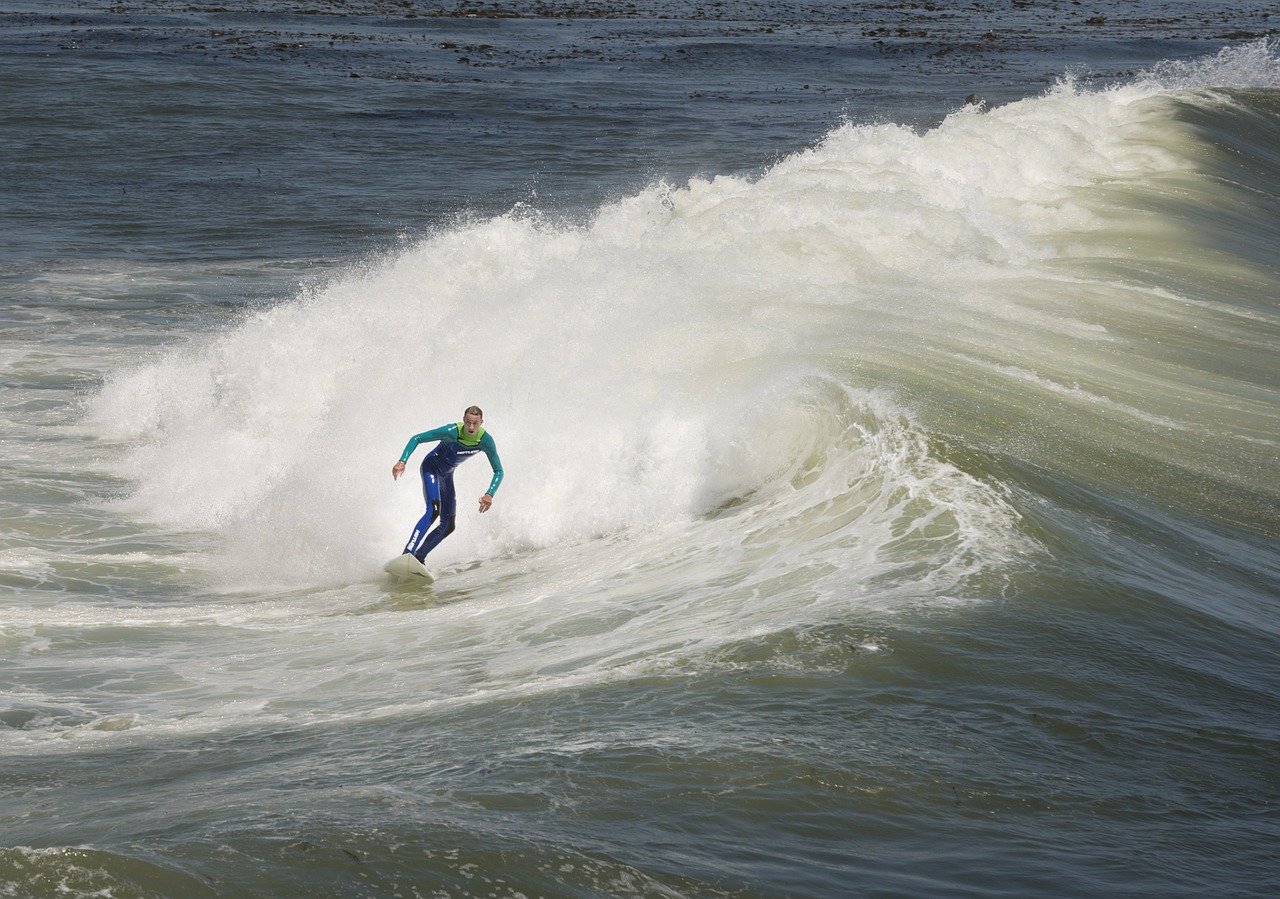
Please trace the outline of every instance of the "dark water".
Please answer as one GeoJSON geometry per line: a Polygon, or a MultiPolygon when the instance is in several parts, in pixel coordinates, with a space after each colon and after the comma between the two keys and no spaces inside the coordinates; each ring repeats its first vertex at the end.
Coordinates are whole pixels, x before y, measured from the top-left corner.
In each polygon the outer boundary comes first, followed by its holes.
{"type": "Polygon", "coordinates": [[[405,4],[28,4],[0,4],[0,686],[0,896],[1269,896],[1279,878],[1280,555],[1279,337],[1280,73],[1273,13],[1263,4],[405,4]],[[471,401],[483,404],[508,472],[488,516],[471,507],[489,472],[462,468],[460,529],[431,558],[439,579],[429,590],[390,582],[379,572],[421,510],[416,485],[385,476],[408,435],[453,419],[471,401]]]}
{"type": "Polygon", "coordinates": [[[528,201],[542,210],[584,213],[606,197],[629,194],[657,178],[750,172],[823,136],[840,118],[933,125],[975,91],[995,105],[1042,91],[1068,71],[1078,70],[1092,81],[1112,81],[1160,59],[1208,53],[1232,39],[1265,36],[1272,26],[1264,10],[1198,3],[1144,4],[1142,10],[1039,12],[1034,5],[892,4],[681,3],[528,5],[351,3],[194,5],[162,2],[135,4],[5,4],[5,41],[5,241],[13,261],[143,255],[150,261],[345,256],[469,211],[486,216],[528,201]]]}

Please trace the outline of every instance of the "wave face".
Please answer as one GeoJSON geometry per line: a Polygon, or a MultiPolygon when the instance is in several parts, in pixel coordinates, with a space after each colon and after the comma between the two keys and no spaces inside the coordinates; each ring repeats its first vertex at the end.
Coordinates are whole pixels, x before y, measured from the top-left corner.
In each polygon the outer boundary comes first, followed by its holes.
{"type": "MultiPolygon", "coordinates": [[[[658,185],[604,207],[585,225],[548,221],[529,208],[435,233],[395,257],[364,266],[117,378],[98,396],[89,418],[98,435],[128,444],[118,468],[138,485],[125,506],[145,519],[210,534],[220,576],[234,585],[275,574],[291,582],[355,580],[400,544],[421,503],[412,483],[392,484],[386,472],[408,435],[456,419],[469,402],[482,404],[509,473],[493,516],[463,526],[438,554],[442,562],[517,554],[624,534],[652,536],[656,546],[717,548],[761,539],[791,565],[846,568],[901,555],[908,568],[981,570],[1027,550],[994,463],[1044,471],[1083,490],[1130,491],[1215,519],[1275,532],[1276,481],[1256,476],[1275,460],[1275,206],[1280,192],[1274,47],[1262,41],[1195,64],[1160,68],[1123,87],[1092,93],[1065,81],[1044,95],[980,113],[958,112],[924,134],[895,125],[845,125],[761,175],[658,185]]],[[[459,472],[462,495],[481,492],[488,473],[477,463],[459,472]]]]}

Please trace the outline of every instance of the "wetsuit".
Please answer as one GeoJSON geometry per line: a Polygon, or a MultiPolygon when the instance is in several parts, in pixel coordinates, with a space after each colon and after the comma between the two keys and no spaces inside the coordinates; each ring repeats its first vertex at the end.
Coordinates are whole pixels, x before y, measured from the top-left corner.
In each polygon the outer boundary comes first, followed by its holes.
{"type": "Polygon", "coordinates": [[[414,554],[420,561],[456,528],[456,497],[452,475],[457,466],[471,456],[482,452],[487,456],[494,473],[486,494],[493,496],[502,480],[503,471],[493,438],[480,427],[475,435],[468,435],[462,423],[446,425],[414,436],[409,440],[400,458],[405,463],[419,443],[439,441],[438,445],[423,459],[420,467],[426,511],[415,527],[403,552],[414,554]]]}

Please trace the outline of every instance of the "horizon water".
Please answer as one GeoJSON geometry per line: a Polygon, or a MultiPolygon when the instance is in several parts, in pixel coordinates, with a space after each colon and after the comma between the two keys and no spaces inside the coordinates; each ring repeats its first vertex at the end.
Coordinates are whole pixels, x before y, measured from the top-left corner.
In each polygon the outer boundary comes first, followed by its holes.
{"type": "Polygon", "coordinates": [[[1280,58],[1275,37],[1134,44],[1082,39],[1051,52],[985,50],[862,93],[816,77],[796,48],[821,28],[827,70],[868,85],[899,64],[815,17],[769,33],[732,21],[572,19],[325,20],[328,37],[363,33],[361,78],[309,54],[321,25],[272,13],[306,39],[263,37],[263,22],[169,8],[134,21],[121,9],[48,25],[12,3],[0,81],[21,102],[0,114],[5,149],[0,348],[4,424],[0,740],[0,896],[619,896],[1268,895],[1278,878],[1280,610],[1279,336],[1280,58]],[[427,589],[381,575],[422,510],[416,476],[393,481],[389,471],[409,435],[456,419],[478,403],[507,469],[491,513],[475,514],[487,466],[459,468],[460,527],[428,560],[438,579],[427,589]],[[401,77],[410,25],[430,49],[471,41],[468,77],[401,77]],[[191,35],[234,27],[283,56],[219,57],[191,35]],[[981,109],[962,102],[982,66],[992,68],[981,109]],[[556,63],[556,29],[573,30],[576,59],[556,63]]]}

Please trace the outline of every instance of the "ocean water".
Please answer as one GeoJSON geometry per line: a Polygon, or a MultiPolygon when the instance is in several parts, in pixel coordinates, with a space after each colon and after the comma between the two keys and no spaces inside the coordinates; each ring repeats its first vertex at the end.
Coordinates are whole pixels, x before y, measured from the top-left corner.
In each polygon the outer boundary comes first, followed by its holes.
{"type": "Polygon", "coordinates": [[[0,897],[410,897],[1270,896],[1280,882],[1280,358],[1280,44],[1266,4],[1153,4],[411,3],[0,3],[0,897]],[[410,434],[456,420],[469,403],[482,405],[507,473],[488,515],[475,513],[490,473],[482,461],[459,469],[460,527],[434,554],[434,585],[396,584],[380,573],[422,511],[416,477],[393,481],[389,470],[410,434]]]}

